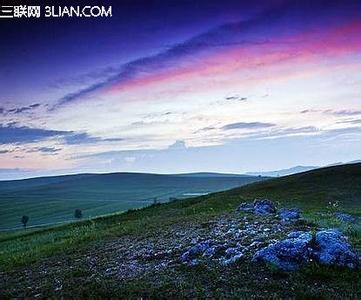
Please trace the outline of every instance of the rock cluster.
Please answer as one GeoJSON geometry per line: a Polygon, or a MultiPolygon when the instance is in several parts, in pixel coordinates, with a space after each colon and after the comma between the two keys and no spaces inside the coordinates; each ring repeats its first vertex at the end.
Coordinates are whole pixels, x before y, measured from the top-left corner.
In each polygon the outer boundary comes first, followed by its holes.
{"type": "Polygon", "coordinates": [[[347,242],[347,238],[338,231],[330,229],[332,230],[323,230],[316,233],[315,240],[315,246],[313,250],[313,256],[319,263],[328,265],[332,265],[343,266],[351,268],[355,268],[359,265],[359,260],[357,255],[352,249],[351,245],[347,242]]]}
{"type": "Polygon", "coordinates": [[[236,211],[250,212],[254,213],[258,215],[268,215],[278,213],[279,218],[284,222],[296,220],[301,218],[301,214],[299,209],[295,208],[282,208],[277,211],[275,204],[271,201],[267,199],[255,199],[253,203],[247,203],[245,202],[240,204],[236,211]]]}
{"type": "Polygon", "coordinates": [[[343,236],[322,230],[312,234],[314,227],[306,223],[291,222],[300,218],[300,210],[281,208],[277,210],[274,204],[266,199],[258,199],[251,203],[245,203],[240,205],[237,211],[225,214],[200,224],[179,224],[156,236],[137,240],[127,237],[122,238],[122,242],[109,243],[98,256],[90,255],[89,265],[93,273],[102,274],[106,276],[114,276],[120,279],[135,277],[151,270],[160,270],[167,269],[179,264],[194,266],[200,264],[229,266],[240,261],[262,261],[270,263],[284,270],[294,270],[306,264],[312,259],[323,264],[333,264],[341,266],[356,267],[358,264],[357,257],[343,236]],[[251,214],[239,214],[239,210],[251,212],[251,214]]]}
{"type": "Polygon", "coordinates": [[[290,271],[298,269],[299,267],[307,262],[309,258],[309,253],[308,246],[312,239],[312,234],[305,232],[291,232],[286,239],[279,241],[264,248],[256,252],[253,258],[253,261],[263,261],[281,269],[290,271]]]}
{"type": "Polygon", "coordinates": [[[276,208],[273,202],[267,199],[255,199],[253,203],[241,203],[237,210],[238,211],[252,212],[258,215],[263,215],[272,214],[276,212],[276,208]]]}
{"type": "Polygon", "coordinates": [[[300,231],[290,233],[286,239],[278,241],[256,252],[253,258],[254,262],[261,261],[266,262],[278,268],[289,271],[294,271],[312,260],[314,260],[320,264],[335,265],[344,267],[355,268],[358,266],[359,262],[357,254],[353,251],[351,246],[347,241],[346,237],[336,230],[321,230],[316,233],[314,238],[310,232],[304,232],[300,231]]]}
{"type": "Polygon", "coordinates": [[[266,245],[266,241],[273,240],[284,231],[288,229],[289,224],[282,224],[277,218],[269,219],[266,218],[254,219],[252,217],[244,216],[235,213],[231,215],[221,217],[215,222],[210,223],[208,228],[187,246],[180,254],[180,261],[185,264],[192,265],[211,262],[223,265],[229,265],[243,259],[251,258],[254,252],[266,245]]]}
{"type": "Polygon", "coordinates": [[[271,201],[267,199],[256,199],[253,204],[254,206],[254,212],[259,215],[264,215],[271,214],[276,212],[276,208],[272,201],[271,201]]]}
{"type": "Polygon", "coordinates": [[[218,262],[222,264],[227,265],[235,262],[243,257],[243,251],[247,248],[236,242],[232,239],[226,240],[222,241],[223,242],[212,240],[202,241],[195,244],[189,247],[181,256],[181,260],[182,262],[192,266],[197,265],[201,262],[205,260],[209,260],[218,262]]]}
{"type": "Polygon", "coordinates": [[[267,199],[257,199],[252,203],[241,203],[237,211],[250,212],[260,216],[268,215],[270,218],[259,218],[249,223],[246,215],[241,219],[220,219],[208,234],[208,239],[195,240],[181,255],[181,262],[192,266],[207,261],[217,262],[223,265],[230,265],[242,259],[251,258],[255,262],[263,261],[283,270],[292,271],[298,269],[313,260],[321,264],[343,266],[355,269],[359,263],[357,254],[352,249],[345,236],[335,230],[320,230],[313,234],[310,228],[303,228],[303,231],[295,230],[298,223],[292,222],[301,218],[300,210],[296,208],[282,208],[277,210],[273,202],[267,199]],[[285,239],[273,238],[290,232],[285,239]]]}
{"type": "Polygon", "coordinates": [[[276,207],[273,203],[273,202],[267,199],[257,199],[252,202],[254,203],[241,203],[237,210],[238,211],[252,212],[258,215],[265,215],[272,214],[276,212],[276,207]]]}

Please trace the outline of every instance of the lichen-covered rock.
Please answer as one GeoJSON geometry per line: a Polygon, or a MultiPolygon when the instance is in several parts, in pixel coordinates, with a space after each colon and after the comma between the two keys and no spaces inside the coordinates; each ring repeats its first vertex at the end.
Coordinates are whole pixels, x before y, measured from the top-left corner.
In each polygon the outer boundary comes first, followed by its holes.
{"type": "Polygon", "coordinates": [[[321,264],[342,266],[351,268],[355,268],[358,266],[359,262],[357,254],[353,251],[351,245],[347,241],[346,237],[342,235],[339,231],[331,229],[329,230],[323,230],[316,233],[315,242],[315,248],[313,254],[314,259],[321,264]]]}
{"type": "Polygon", "coordinates": [[[357,219],[356,217],[346,213],[340,212],[336,212],[335,215],[337,219],[344,222],[348,222],[352,223],[356,221],[357,219]]]}
{"type": "Polygon", "coordinates": [[[308,262],[309,258],[309,253],[308,246],[312,239],[312,235],[307,232],[293,232],[288,235],[287,239],[279,241],[264,248],[256,252],[253,258],[254,262],[261,261],[266,262],[276,267],[284,270],[291,271],[296,270],[304,264],[308,262]]]}
{"type": "Polygon", "coordinates": [[[286,221],[290,221],[299,219],[301,217],[300,214],[300,210],[296,208],[286,209],[288,208],[281,208],[278,213],[281,220],[286,221]]]}
{"type": "Polygon", "coordinates": [[[255,213],[261,215],[271,214],[276,212],[276,208],[273,202],[267,199],[256,199],[253,204],[254,210],[255,213]]]}
{"type": "Polygon", "coordinates": [[[245,202],[241,203],[237,209],[237,211],[252,212],[253,212],[254,208],[254,207],[253,203],[248,203],[245,202]]]}

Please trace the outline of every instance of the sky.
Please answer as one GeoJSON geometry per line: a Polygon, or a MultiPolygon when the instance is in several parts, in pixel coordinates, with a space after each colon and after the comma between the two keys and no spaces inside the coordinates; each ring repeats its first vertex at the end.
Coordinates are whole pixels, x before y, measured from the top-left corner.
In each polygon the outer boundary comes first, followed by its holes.
{"type": "MultiPolygon", "coordinates": [[[[104,0],[96,5],[112,6],[113,16],[106,18],[75,18],[0,19],[0,176],[0,180],[45,175],[91,172],[137,172],[172,173],[205,171],[239,173],[287,168],[297,165],[318,166],[361,159],[361,1],[255,1],[139,0],[110,2],[104,0]]],[[[92,1],[57,1],[53,5],[92,5],[92,1]]]]}

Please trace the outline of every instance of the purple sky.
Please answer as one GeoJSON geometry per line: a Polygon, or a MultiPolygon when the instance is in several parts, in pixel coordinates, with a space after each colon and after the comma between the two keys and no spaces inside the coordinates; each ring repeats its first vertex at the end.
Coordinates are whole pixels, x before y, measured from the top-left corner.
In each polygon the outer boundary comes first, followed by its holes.
{"type": "MultiPolygon", "coordinates": [[[[198,171],[241,172],[287,168],[296,165],[325,165],[330,163],[360,159],[361,138],[361,2],[355,1],[128,1],[99,3],[113,6],[113,18],[82,18],[0,19],[0,105],[0,179],[64,173],[130,171],[173,173],[198,171]]],[[[83,5],[92,5],[90,0],[83,5]]]]}

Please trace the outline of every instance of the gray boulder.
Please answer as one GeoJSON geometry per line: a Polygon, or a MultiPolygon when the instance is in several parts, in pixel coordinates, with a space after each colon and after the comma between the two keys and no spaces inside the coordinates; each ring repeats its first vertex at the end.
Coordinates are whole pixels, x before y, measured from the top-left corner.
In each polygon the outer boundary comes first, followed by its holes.
{"type": "Polygon", "coordinates": [[[256,199],[253,204],[254,210],[255,213],[259,215],[264,215],[271,214],[276,212],[276,208],[273,202],[267,199],[256,199]]]}
{"type": "Polygon", "coordinates": [[[255,262],[265,262],[270,264],[280,269],[288,271],[292,271],[297,269],[308,262],[309,258],[309,251],[308,247],[312,239],[312,235],[307,232],[297,231],[299,232],[293,232],[288,235],[287,239],[279,241],[264,248],[256,252],[252,260],[255,262]]]}
{"type": "Polygon", "coordinates": [[[344,267],[355,268],[359,265],[359,261],[358,256],[352,249],[351,245],[347,241],[346,237],[342,235],[339,231],[331,229],[329,230],[323,230],[316,233],[315,241],[315,245],[313,253],[315,260],[321,264],[342,266],[344,267]]]}
{"type": "Polygon", "coordinates": [[[288,208],[283,208],[279,210],[279,216],[282,221],[291,221],[299,219],[301,217],[300,212],[300,210],[296,208],[286,209],[288,208]]]}
{"type": "Polygon", "coordinates": [[[256,252],[253,258],[253,261],[261,261],[266,262],[278,268],[289,271],[296,270],[306,263],[312,258],[319,264],[342,266],[342,267],[357,268],[359,265],[359,259],[357,254],[352,249],[345,236],[337,230],[330,229],[317,232],[315,237],[313,240],[311,233],[301,231],[291,232],[285,240],[278,241],[256,252]]]}

